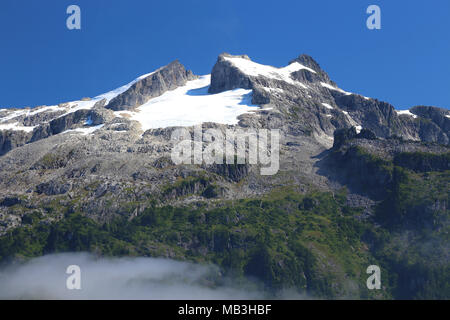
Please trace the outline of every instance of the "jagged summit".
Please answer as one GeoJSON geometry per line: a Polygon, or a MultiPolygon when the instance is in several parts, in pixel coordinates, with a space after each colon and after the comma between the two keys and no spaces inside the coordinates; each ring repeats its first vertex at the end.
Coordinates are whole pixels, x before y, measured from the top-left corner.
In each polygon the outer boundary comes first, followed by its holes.
{"type": "Polygon", "coordinates": [[[246,55],[231,55],[227,53],[222,53],[218,58],[211,75],[211,86],[208,92],[215,93],[236,88],[244,88],[251,89],[258,85],[265,87],[278,87],[283,85],[283,83],[292,85],[305,87],[303,83],[293,81],[296,79],[292,75],[299,71],[303,71],[307,73],[317,73],[312,69],[307,67],[295,61],[287,66],[282,68],[277,68],[270,66],[264,65],[254,62],[246,55]]]}
{"type": "Polygon", "coordinates": [[[305,79],[311,82],[318,81],[322,81],[337,87],[336,83],[331,80],[328,75],[312,57],[306,54],[301,54],[300,56],[294,59],[289,62],[291,64],[297,62],[313,70],[317,73],[313,74],[309,73],[305,73],[300,76],[297,75],[297,78],[301,79],[305,79]]]}
{"type": "Polygon", "coordinates": [[[152,98],[159,96],[165,92],[176,88],[186,84],[187,81],[197,79],[190,70],[186,70],[184,66],[177,59],[166,66],[162,67],[143,78],[135,82],[129,89],[113,98],[106,107],[107,108],[115,111],[132,109],[145,103],[152,98]]]}
{"type": "Polygon", "coordinates": [[[322,71],[322,70],[319,64],[310,56],[306,54],[301,54],[296,58],[290,61],[289,64],[291,64],[295,62],[298,62],[305,66],[310,68],[318,72],[322,71]]]}

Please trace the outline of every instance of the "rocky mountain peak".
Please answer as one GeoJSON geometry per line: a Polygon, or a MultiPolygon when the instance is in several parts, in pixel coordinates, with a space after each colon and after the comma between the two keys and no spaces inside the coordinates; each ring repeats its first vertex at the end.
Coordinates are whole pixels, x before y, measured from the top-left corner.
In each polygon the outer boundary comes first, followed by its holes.
{"type": "Polygon", "coordinates": [[[219,56],[212,70],[211,75],[211,83],[209,89],[209,93],[217,93],[238,88],[251,89],[253,88],[252,84],[248,76],[238,68],[234,66],[231,59],[240,59],[246,61],[252,61],[247,55],[232,55],[227,53],[223,53],[219,55],[219,56]]]}
{"type": "Polygon", "coordinates": [[[105,108],[114,110],[115,111],[132,109],[145,103],[152,98],[158,97],[167,91],[172,90],[180,86],[185,85],[187,81],[195,79],[196,77],[191,71],[186,69],[177,59],[167,65],[151,73],[147,76],[137,81],[129,89],[112,99],[105,108]]]}
{"type": "Polygon", "coordinates": [[[306,54],[301,54],[300,56],[290,61],[289,64],[291,64],[295,62],[297,62],[307,67],[312,69],[317,72],[323,71],[318,63],[310,56],[306,54]]]}
{"type": "Polygon", "coordinates": [[[292,64],[296,62],[315,71],[315,73],[308,72],[304,72],[304,70],[301,70],[292,76],[300,81],[315,82],[324,82],[336,86],[336,84],[330,79],[328,75],[312,57],[306,54],[301,54],[300,56],[290,61],[289,64],[292,64]]]}
{"type": "Polygon", "coordinates": [[[217,93],[238,88],[251,89],[258,87],[285,89],[286,86],[295,87],[305,87],[302,81],[312,82],[322,79],[329,82],[328,76],[321,74],[315,77],[316,71],[296,61],[294,61],[286,67],[278,68],[269,65],[265,65],[254,62],[246,55],[232,55],[224,53],[219,56],[211,74],[211,85],[209,91],[211,93],[217,93]]]}
{"type": "Polygon", "coordinates": [[[226,52],[222,52],[218,57],[217,61],[221,61],[226,59],[227,58],[239,58],[251,61],[250,57],[249,56],[245,54],[239,55],[233,55],[226,52]]]}

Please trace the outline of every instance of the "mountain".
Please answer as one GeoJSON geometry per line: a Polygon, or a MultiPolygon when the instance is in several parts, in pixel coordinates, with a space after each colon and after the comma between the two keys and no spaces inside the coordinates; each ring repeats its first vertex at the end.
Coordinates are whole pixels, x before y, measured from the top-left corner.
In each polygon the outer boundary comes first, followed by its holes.
{"type": "MultiPolygon", "coordinates": [[[[319,297],[396,298],[449,298],[448,227],[450,110],[428,106],[418,106],[398,112],[391,104],[340,89],[310,56],[301,55],[282,68],[258,64],[245,55],[219,55],[210,75],[196,76],[177,60],[106,94],[53,106],[0,110],[0,262],[62,251],[98,251],[105,255],[133,255],[162,256],[218,264],[229,274],[260,279],[271,293],[287,287],[319,297]],[[191,135],[201,123],[204,137],[213,128],[226,135],[227,130],[277,129],[280,133],[279,171],[272,175],[261,175],[261,165],[248,162],[175,164],[170,156],[175,144],[170,137],[176,129],[186,128],[191,135]],[[379,263],[388,277],[383,291],[371,292],[365,286],[365,267],[379,263]]],[[[203,146],[206,150],[214,141],[208,140],[203,146]]]]}

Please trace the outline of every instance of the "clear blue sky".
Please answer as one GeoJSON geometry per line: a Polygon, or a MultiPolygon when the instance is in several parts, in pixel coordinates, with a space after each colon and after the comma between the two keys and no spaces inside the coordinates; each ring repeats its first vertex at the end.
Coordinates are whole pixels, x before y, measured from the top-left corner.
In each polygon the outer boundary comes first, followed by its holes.
{"type": "Polygon", "coordinates": [[[132,0],[1,0],[0,11],[0,107],[48,105],[94,96],[120,86],[177,58],[196,74],[209,74],[219,53],[226,51],[235,54],[247,54],[256,62],[282,67],[301,53],[312,55],[342,89],[391,102],[398,110],[421,104],[450,108],[450,0],[417,1],[331,0],[256,1],[250,0],[184,0],[180,1],[132,0]],[[366,9],[371,3],[381,6],[382,29],[373,31],[366,29],[366,9]],[[66,9],[71,3],[81,7],[82,29],[69,31],[66,27],[66,9]]]}

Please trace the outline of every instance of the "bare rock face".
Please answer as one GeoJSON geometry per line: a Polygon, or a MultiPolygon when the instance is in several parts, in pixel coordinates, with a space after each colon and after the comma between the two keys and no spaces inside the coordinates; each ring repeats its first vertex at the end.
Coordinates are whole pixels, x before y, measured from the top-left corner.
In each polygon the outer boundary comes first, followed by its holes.
{"type": "Polygon", "coordinates": [[[93,125],[97,125],[107,123],[111,121],[115,118],[113,111],[103,108],[97,108],[95,107],[88,113],[87,118],[88,116],[88,121],[93,125]]]}
{"type": "Polygon", "coordinates": [[[37,126],[41,124],[41,123],[48,122],[57,117],[61,116],[66,112],[62,110],[53,112],[50,113],[46,112],[42,112],[32,115],[24,117],[23,122],[22,120],[23,125],[28,126],[37,126]]]}
{"type": "Polygon", "coordinates": [[[32,142],[49,137],[49,136],[61,133],[67,130],[82,126],[86,121],[91,111],[89,110],[82,109],[58,118],[54,119],[48,123],[44,123],[36,128],[33,132],[33,135],[30,142],[32,142]]]}
{"type": "Polygon", "coordinates": [[[68,183],[62,183],[53,180],[51,181],[39,184],[36,188],[36,193],[40,194],[44,194],[49,196],[63,194],[67,193],[70,189],[72,184],[68,183]]]}
{"type": "Polygon", "coordinates": [[[24,145],[30,138],[32,134],[22,131],[4,130],[0,130],[0,156],[4,155],[5,154],[16,147],[24,145]]]}
{"type": "Polygon", "coordinates": [[[423,120],[416,121],[416,126],[420,136],[423,140],[432,142],[436,142],[442,144],[450,144],[450,111],[444,109],[431,106],[414,106],[410,111],[414,114],[418,116],[423,120]]]}
{"type": "Polygon", "coordinates": [[[443,128],[443,130],[449,132],[450,130],[450,111],[444,109],[431,106],[414,106],[410,111],[414,114],[419,116],[423,118],[429,119],[434,122],[439,126],[443,128]]]}
{"type": "Polygon", "coordinates": [[[157,97],[168,91],[184,85],[188,81],[196,78],[191,71],[185,69],[185,67],[177,60],[176,60],[166,66],[159,69],[143,79],[138,81],[134,84],[126,91],[111,100],[105,108],[116,111],[125,110],[129,110],[145,103],[152,98],[157,97]]]}
{"type": "Polygon", "coordinates": [[[106,100],[100,100],[91,110],[85,109],[79,110],[63,115],[63,111],[48,113],[42,112],[32,116],[25,117],[21,120],[23,125],[30,126],[35,125],[33,132],[27,132],[19,130],[0,130],[0,155],[4,154],[17,147],[19,147],[27,143],[31,143],[72,129],[88,126],[93,126],[113,121],[115,117],[113,111],[103,108],[103,106],[106,100]]]}
{"type": "Polygon", "coordinates": [[[338,106],[347,113],[359,124],[364,128],[372,130],[378,137],[387,138],[393,136],[402,137],[407,140],[412,140],[428,142],[435,142],[441,144],[449,145],[450,127],[450,119],[445,116],[449,113],[447,110],[435,107],[426,107],[420,106],[412,108],[410,112],[417,117],[409,115],[399,115],[391,104],[375,99],[368,99],[358,95],[341,95],[335,94],[335,101],[338,106]]]}
{"type": "Polygon", "coordinates": [[[209,90],[210,93],[219,93],[224,91],[236,89],[237,88],[252,89],[254,85],[250,77],[237,68],[229,61],[224,58],[229,57],[237,57],[249,60],[251,59],[245,55],[234,56],[227,53],[224,53],[219,56],[217,61],[212,70],[211,77],[211,84],[209,90]]]}
{"type": "Polygon", "coordinates": [[[373,131],[379,137],[387,137],[394,134],[401,135],[405,133],[402,130],[402,123],[400,119],[397,115],[393,106],[388,103],[374,99],[366,99],[357,95],[339,95],[341,96],[336,96],[335,101],[338,106],[345,111],[348,112],[351,117],[364,128],[367,128],[373,131]]]}
{"type": "Polygon", "coordinates": [[[332,81],[330,79],[328,75],[325,71],[321,69],[320,65],[310,56],[305,54],[302,54],[297,58],[293,60],[288,64],[291,64],[297,62],[315,71],[317,73],[313,73],[303,69],[293,73],[292,76],[295,79],[308,82],[319,82],[319,81],[331,84],[331,85],[336,86],[336,84],[332,81]]]}

